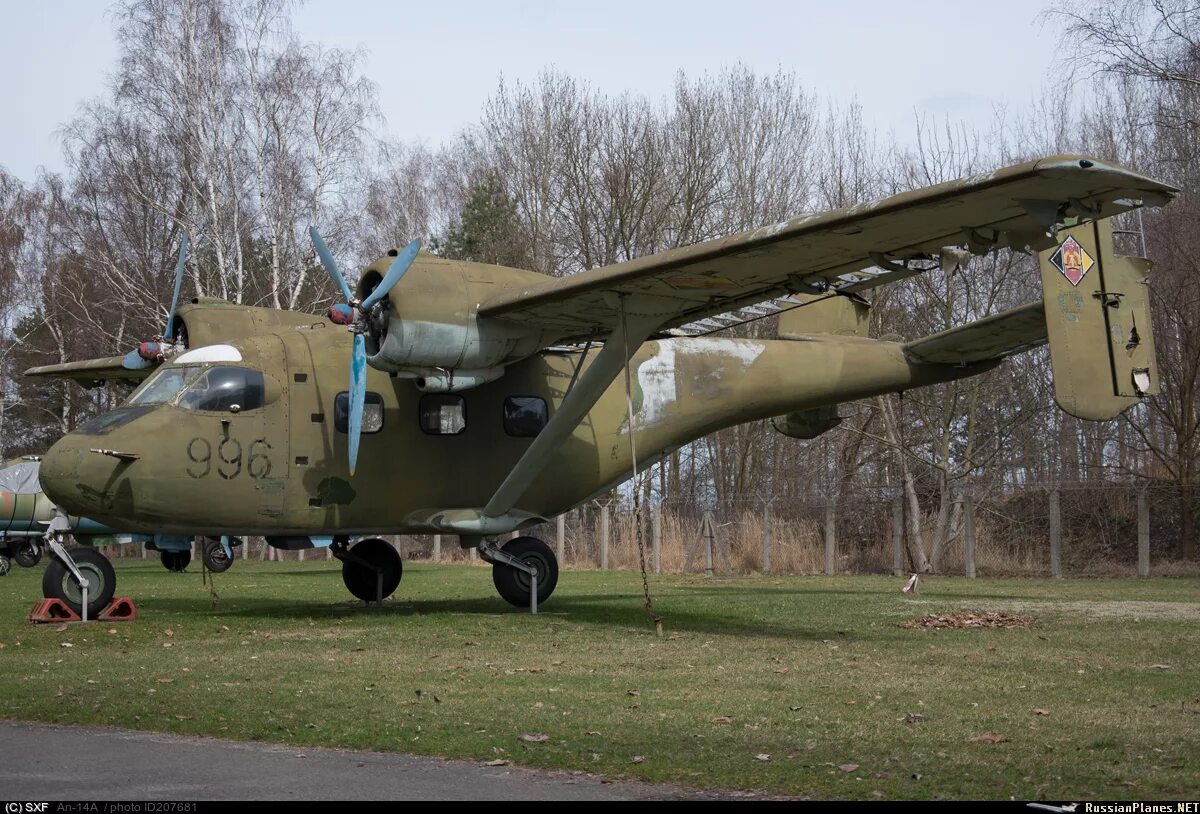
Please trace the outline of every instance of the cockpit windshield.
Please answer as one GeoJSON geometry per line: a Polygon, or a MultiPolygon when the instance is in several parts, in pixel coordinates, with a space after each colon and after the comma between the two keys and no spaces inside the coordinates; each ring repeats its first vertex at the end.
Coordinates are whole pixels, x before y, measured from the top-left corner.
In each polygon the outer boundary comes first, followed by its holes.
{"type": "Polygon", "coordinates": [[[202,370],[202,366],[194,365],[166,366],[150,376],[129,398],[127,405],[132,406],[159,405],[169,401],[193,378],[202,370]]]}
{"type": "Polygon", "coordinates": [[[209,367],[201,376],[188,383],[179,398],[178,405],[183,409],[199,411],[241,411],[263,407],[265,390],[263,374],[259,371],[241,367],[223,366],[209,367]]]}

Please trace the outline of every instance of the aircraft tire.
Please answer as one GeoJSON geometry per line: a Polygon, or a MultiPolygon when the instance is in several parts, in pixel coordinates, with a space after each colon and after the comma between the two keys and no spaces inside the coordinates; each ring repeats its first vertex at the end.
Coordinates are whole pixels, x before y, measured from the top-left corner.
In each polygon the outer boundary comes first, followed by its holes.
{"type": "Polygon", "coordinates": [[[42,548],[36,541],[28,540],[18,540],[11,545],[12,554],[12,558],[19,566],[27,568],[32,568],[38,564],[42,556],[42,548]]]}
{"type": "MultiPolygon", "coordinates": [[[[538,604],[543,604],[552,594],[558,581],[558,563],[553,551],[540,539],[523,535],[509,541],[502,546],[502,550],[520,560],[536,567],[538,574],[538,604]]],[[[494,585],[503,599],[518,607],[528,607],[530,603],[531,581],[528,574],[500,562],[493,564],[492,573],[494,585]]]]}
{"type": "MultiPolygon", "coordinates": [[[[93,619],[112,601],[116,587],[116,576],[111,561],[97,550],[90,548],[73,548],[69,551],[77,567],[89,582],[88,618],[93,619]]],[[[74,577],[64,563],[54,556],[44,571],[42,584],[44,597],[60,599],[77,613],[82,615],[82,592],[74,577]]]]}
{"type": "Polygon", "coordinates": [[[227,554],[219,538],[210,538],[204,538],[202,545],[202,558],[207,570],[213,573],[222,573],[228,570],[233,564],[233,557],[227,554]]]}
{"type": "Polygon", "coordinates": [[[162,564],[167,570],[178,573],[184,572],[191,561],[191,554],[189,550],[177,551],[172,551],[168,550],[160,552],[160,560],[162,564]]]}
{"type": "Polygon", "coordinates": [[[403,570],[401,557],[394,547],[384,540],[377,538],[369,538],[359,542],[349,549],[347,558],[342,559],[342,574],[344,583],[352,595],[366,602],[376,601],[378,588],[376,567],[383,571],[382,598],[386,598],[395,592],[401,581],[403,570]],[[354,561],[350,557],[364,561],[370,565],[354,561]]]}

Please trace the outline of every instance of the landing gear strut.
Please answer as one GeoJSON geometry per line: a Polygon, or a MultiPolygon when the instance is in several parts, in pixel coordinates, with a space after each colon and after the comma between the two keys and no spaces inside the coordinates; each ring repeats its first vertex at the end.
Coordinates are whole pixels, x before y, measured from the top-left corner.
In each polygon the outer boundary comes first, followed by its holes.
{"type": "Polygon", "coordinates": [[[375,602],[382,604],[382,600],[394,592],[402,579],[403,567],[400,555],[392,545],[379,538],[363,539],[350,548],[346,537],[336,537],[331,547],[332,555],[341,561],[343,580],[347,588],[355,597],[368,603],[375,602]]]}
{"type": "Polygon", "coordinates": [[[537,613],[537,605],[550,597],[556,587],[558,576],[558,564],[553,552],[542,540],[529,536],[521,536],[508,541],[502,547],[486,541],[479,548],[480,557],[493,564],[492,574],[494,585],[503,599],[518,607],[529,607],[533,613],[537,613]]]}

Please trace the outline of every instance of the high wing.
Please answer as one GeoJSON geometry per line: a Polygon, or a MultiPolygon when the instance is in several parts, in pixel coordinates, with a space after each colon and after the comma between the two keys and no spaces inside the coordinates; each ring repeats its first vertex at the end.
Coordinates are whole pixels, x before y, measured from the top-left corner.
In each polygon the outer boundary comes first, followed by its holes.
{"type": "Polygon", "coordinates": [[[34,367],[25,371],[24,376],[54,378],[63,378],[75,381],[85,387],[97,386],[108,381],[122,380],[134,382],[141,381],[157,368],[151,367],[133,370],[123,367],[124,356],[115,356],[74,362],[34,367]]]}
{"type": "Polygon", "coordinates": [[[918,363],[967,364],[1001,358],[1028,350],[1046,343],[1048,335],[1043,301],[1030,303],[954,328],[907,343],[903,348],[907,356],[918,363]]]}
{"type": "Polygon", "coordinates": [[[1163,205],[1173,197],[1177,189],[1111,164],[1078,156],[1056,156],[823,214],[805,215],[755,230],[585,272],[520,289],[509,289],[480,305],[478,315],[540,329],[547,344],[609,334],[619,322],[619,294],[652,303],[662,330],[794,292],[859,291],[907,277],[935,267],[926,261],[962,258],[963,249],[978,254],[1005,247],[1039,250],[1049,247],[1053,231],[1072,222],[1107,218],[1143,205],[1163,205]]]}

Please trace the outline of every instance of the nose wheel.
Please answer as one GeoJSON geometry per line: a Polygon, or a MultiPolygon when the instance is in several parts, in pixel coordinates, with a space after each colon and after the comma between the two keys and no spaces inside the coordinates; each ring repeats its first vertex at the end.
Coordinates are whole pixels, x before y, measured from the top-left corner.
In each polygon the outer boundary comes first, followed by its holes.
{"type": "Polygon", "coordinates": [[[113,567],[107,558],[96,549],[81,547],[68,550],[51,541],[50,546],[54,554],[43,575],[42,587],[44,598],[61,600],[84,619],[93,619],[110,604],[115,593],[116,577],[113,567]],[[86,597],[86,613],[83,611],[86,597]]]}

